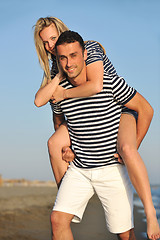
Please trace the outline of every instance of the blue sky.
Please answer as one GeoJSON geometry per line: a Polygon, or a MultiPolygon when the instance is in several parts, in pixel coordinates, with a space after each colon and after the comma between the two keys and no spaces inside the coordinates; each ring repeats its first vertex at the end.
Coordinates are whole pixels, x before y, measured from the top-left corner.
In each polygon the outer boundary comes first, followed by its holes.
{"type": "Polygon", "coordinates": [[[53,132],[52,116],[49,104],[39,109],[34,106],[34,96],[40,85],[43,73],[40,67],[34,46],[32,25],[33,26],[39,17],[55,16],[63,20],[70,29],[78,32],[83,36],[84,40],[98,40],[105,48],[108,56],[117,70],[118,74],[124,77],[129,85],[133,86],[148,100],[155,110],[154,117],[149,131],[140,148],[140,152],[147,167],[151,184],[160,184],[160,173],[159,175],[160,163],[159,151],[160,145],[160,112],[159,108],[160,104],[160,30],[159,26],[160,20],[160,0],[101,0],[97,1],[93,0],[70,1],[48,0],[44,1],[40,0],[30,0],[26,1],[14,0],[2,0],[0,3],[0,28],[1,32],[0,45],[0,80],[1,90],[0,99],[1,125],[0,144],[1,148],[0,155],[0,173],[5,178],[20,178],[46,180],[51,180],[53,177],[49,161],[47,149],[47,140],[53,132]]]}

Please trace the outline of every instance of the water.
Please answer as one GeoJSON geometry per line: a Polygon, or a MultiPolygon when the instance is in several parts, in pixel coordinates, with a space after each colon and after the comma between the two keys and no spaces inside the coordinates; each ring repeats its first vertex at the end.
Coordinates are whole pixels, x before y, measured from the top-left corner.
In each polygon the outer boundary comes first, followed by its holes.
{"type": "MultiPolygon", "coordinates": [[[[156,210],[158,221],[160,225],[160,185],[156,185],[158,186],[151,186],[151,190],[153,203],[156,210]]],[[[134,205],[140,207],[141,207],[138,211],[142,214],[143,218],[143,222],[144,220],[146,223],[146,219],[144,211],[143,206],[140,199],[139,199],[137,195],[135,195],[134,200],[134,205]]],[[[142,237],[145,237],[146,235],[146,233],[142,232],[142,237]]]]}

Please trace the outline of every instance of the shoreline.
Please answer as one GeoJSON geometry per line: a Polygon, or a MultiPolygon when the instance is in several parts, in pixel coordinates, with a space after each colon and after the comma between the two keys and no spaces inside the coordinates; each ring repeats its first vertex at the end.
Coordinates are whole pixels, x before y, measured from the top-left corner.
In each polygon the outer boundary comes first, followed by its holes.
{"type": "MultiPolygon", "coordinates": [[[[7,240],[51,240],[50,214],[55,200],[57,191],[57,187],[53,186],[4,186],[0,188],[0,239],[7,240]]],[[[85,212],[82,222],[79,224],[74,223],[71,225],[75,240],[113,240],[118,238],[115,235],[111,234],[106,230],[105,223],[104,215],[102,207],[96,194],[90,201],[85,212]]],[[[141,232],[145,232],[146,224],[143,220],[143,215],[141,211],[138,211],[143,208],[135,206],[134,210],[135,220],[135,233],[138,240],[146,239],[141,236],[141,232]]]]}

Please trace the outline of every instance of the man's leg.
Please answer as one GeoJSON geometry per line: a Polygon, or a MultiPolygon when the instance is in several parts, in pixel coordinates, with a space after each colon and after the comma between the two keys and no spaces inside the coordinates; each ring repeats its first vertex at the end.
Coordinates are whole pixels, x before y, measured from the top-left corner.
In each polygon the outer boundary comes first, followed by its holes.
{"type": "Polygon", "coordinates": [[[70,224],[74,216],[74,215],[62,212],[54,211],[53,211],[51,215],[52,233],[52,240],[73,240],[73,236],[71,231],[70,224]]]}
{"type": "Polygon", "coordinates": [[[93,196],[94,192],[93,188],[88,178],[84,176],[81,172],[72,166],[70,166],[65,175],[60,186],[56,199],[51,216],[52,229],[53,235],[53,240],[73,240],[73,236],[71,231],[70,226],[71,221],[79,223],[81,220],[87,204],[90,198],[93,196]]]}
{"type": "Polygon", "coordinates": [[[108,166],[102,169],[96,170],[95,169],[92,175],[94,178],[92,182],[94,188],[101,202],[104,209],[107,227],[110,232],[118,235],[119,239],[127,240],[131,239],[135,239],[133,228],[134,228],[133,219],[133,189],[128,176],[125,166],[121,165],[114,165],[112,166],[108,166]]]}
{"type": "Polygon", "coordinates": [[[121,240],[136,240],[134,232],[134,229],[132,229],[128,231],[123,233],[117,234],[118,239],[121,240]]]}

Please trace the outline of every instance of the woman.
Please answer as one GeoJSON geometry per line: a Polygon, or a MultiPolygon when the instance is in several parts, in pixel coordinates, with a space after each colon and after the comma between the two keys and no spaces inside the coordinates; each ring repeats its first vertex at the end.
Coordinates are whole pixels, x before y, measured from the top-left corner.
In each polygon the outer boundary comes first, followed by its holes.
{"type": "MultiPolygon", "coordinates": [[[[64,31],[68,29],[64,23],[58,19],[50,17],[51,18],[40,18],[35,25],[35,32],[34,34],[35,44],[39,60],[44,70],[44,78],[40,88],[36,94],[35,99],[35,105],[39,107],[45,105],[49,100],[53,104],[51,100],[58,101],[65,99],[63,98],[83,97],[87,97],[95,94],[101,91],[103,87],[103,72],[106,71],[110,74],[116,75],[116,71],[107,57],[103,48],[99,43],[92,41],[87,41],[85,46],[88,52],[86,64],[87,66],[87,82],[80,86],[70,89],[65,90],[58,86],[59,83],[63,77],[57,67],[54,46],[60,34],[64,31]],[[51,61],[52,66],[50,72],[49,61],[51,61]]],[[[147,132],[142,133],[138,140],[136,136],[137,129],[136,128],[136,120],[133,112],[125,108],[121,117],[118,136],[118,141],[117,148],[119,155],[115,156],[121,161],[120,154],[127,168],[131,181],[143,203],[147,220],[147,233],[150,239],[158,239],[160,236],[160,231],[154,206],[152,200],[150,186],[146,169],[144,164],[137,150],[146,133],[147,132]]],[[[49,140],[48,143],[50,158],[52,167],[57,184],[59,187],[60,182],[68,167],[68,162],[61,159],[66,156],[70,149],[66,148],[62,157],[62,149],[66,146],[70,146],[70,140],[64,116],[60,116],[65,123],[60,126],[56,120],[55,129],[56,131],[49,140]]],[[[150,112],[150,120],[152,119],[153,111],[150,105],[148,103],[148,108],[150,112]]]]}

